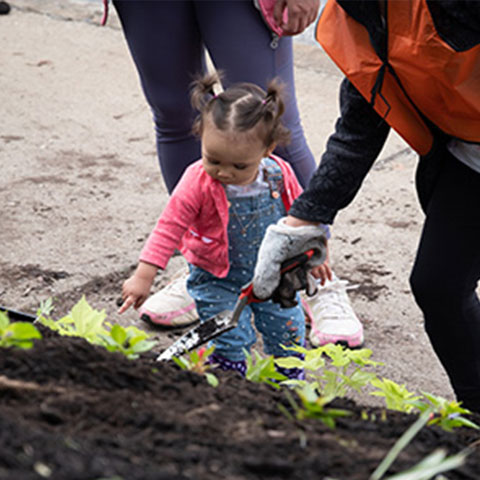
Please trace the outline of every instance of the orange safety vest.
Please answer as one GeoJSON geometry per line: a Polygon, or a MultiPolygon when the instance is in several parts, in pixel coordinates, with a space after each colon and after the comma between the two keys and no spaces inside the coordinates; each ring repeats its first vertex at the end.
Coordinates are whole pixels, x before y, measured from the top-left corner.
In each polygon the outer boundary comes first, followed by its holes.
{"type": "Polygon", "coordinates": [[[316,38],[326,52],[365,98],[370,102],[375,85],[380,82],[379,90],[372,100],[375,109],[405,140],[415,150],[421,155],[427,154],[433,146],[433,135],[422,115],[448,135],[470,142],[480,142],[480,44],[465,51],[457,52],[441,39],[437,32],[425,0],[397,0],[388,2],[387,16],[388,34],[388,54],[386,62],[382,62],[371,44],[367,30],[363,25],[351,18],[335,0],[328,0],[317,25],[316,38]]]}

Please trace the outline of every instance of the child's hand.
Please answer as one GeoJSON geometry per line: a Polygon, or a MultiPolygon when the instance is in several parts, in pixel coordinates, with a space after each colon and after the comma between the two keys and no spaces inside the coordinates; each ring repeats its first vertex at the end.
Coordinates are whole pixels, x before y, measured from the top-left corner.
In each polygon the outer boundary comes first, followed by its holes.
{"type": "Polygon", "coordinates": [[[316,278],[321,280],[320,281],[321,285],[325,284],[326,280],[332,280],[332,272],[327,262],[324,262],[323,264],[312,268],[310,273],[316,278]]]}
{"type": "Polygon", "coordinates": [[[123,285],[122,290],[122,296],[123,302],[121,306],[118,311],[119,315],[124,312],[133,305],[134,308],[137,309],[142,305],[148,296],[151,288],[151,283],[133,275],[133,276],[126,280],[123,285]]]}
{"type": "Polygon", "coordinates": [[[157,267],[142,262],[141,261],[134,274],[124,282],[122,289],[122,295],[123,303],[117,312],[121,314],[132,306],[137,309],[143,304],[149,295],[153,280],[157,271],[157,267]]]}
{"type": "Polygon", "coordinates": [[[323,264],[313,267],[310,272],[315,278],[320,279],[321,285],[324,285],[327,280],[331,281],[333,276],[331,269],[329,265],[329,255],[328,244],[327,242],[326,258],[323,264]]]}

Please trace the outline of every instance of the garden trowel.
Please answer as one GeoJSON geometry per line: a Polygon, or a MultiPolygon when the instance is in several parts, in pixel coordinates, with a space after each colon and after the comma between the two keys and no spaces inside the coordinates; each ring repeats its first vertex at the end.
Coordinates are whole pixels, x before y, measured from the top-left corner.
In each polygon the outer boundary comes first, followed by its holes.
{"type": "MultiPolygon", "coordinates": [[[[200,346],[214,338],[236,327],[241,313],[246,305],[253,303],[260,303],[269,299],[258,299],[253,292],[253,283],[251,282],[243,287],[237,301],[233,311],[225,310],[192,328],[158,356],[157,360],[162,361],[169,360],[175,357],[200,346]]],[[[282,275],[295,269],[306,263],[314,254],[316,250],[312,249],[285,261],[282,265],[281,270],[282,275]]]]}

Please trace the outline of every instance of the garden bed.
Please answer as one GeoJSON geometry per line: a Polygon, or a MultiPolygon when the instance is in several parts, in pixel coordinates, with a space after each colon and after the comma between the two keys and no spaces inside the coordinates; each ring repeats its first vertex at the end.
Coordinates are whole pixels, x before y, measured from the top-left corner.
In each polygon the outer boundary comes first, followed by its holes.
{"type": "MultiPolygon", "coordinates": [[[[285,394],[266,385],[248,382],[234,373],[219,374],[220,385],[213,389],[202,376],[179,369],[175,364],[155,362],[155,355],[148,353],[135,360],[130,360],[118,353],[111,353],[80,338],[63,337],[42,327],[43,338],[30,350],[0,349],[0,479],[30,480],[42,478],[63,479],[159,480],[164,479],[310,479],[367,480],[394,443],[415,420],[415,416],[376,408],[359,406],[350,401],[335,401],[333,405],[349,409],[354,415],[338,419],[336,428],[332,430],[319,421],[291,422],[278,408],[279,403],[287,404],[285,394]]],[[[422,429],[394,463],[389,473],[402,471],[414,465],[438,447],[442,447],[452,454],[475,442],[479,436],[476,430],[461,428],[449,434],[436,426],[422,429]]],[[[475,451],[459,470],[447,473],[448,480],[480,478],[480,460],[475,451]]]]}

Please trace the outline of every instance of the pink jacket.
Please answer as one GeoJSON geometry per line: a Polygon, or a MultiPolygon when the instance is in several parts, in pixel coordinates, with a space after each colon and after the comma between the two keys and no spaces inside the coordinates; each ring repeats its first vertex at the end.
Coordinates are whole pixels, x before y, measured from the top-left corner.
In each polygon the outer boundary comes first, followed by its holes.
{"type": "MultiPolygon", "coordinates": [[[[208,175],[203,168],[202,160],[198,160],[187,168],[172,194],[154,229],[150,235],[140,255],[140,260],[157,266],[164,270],[176,247],[180,250],[188,262],[206,270],[216,276],[222,278],[227,276],[229,269],[227,228],[229,219],[227,198],[222,184],[208,175]]],[[[284,190],[282,197],[287,212],[294,199],[300,194],[302,190],[290,165],[278,157],[270,156],[281,166],[284,182],[284,190]]]]}

